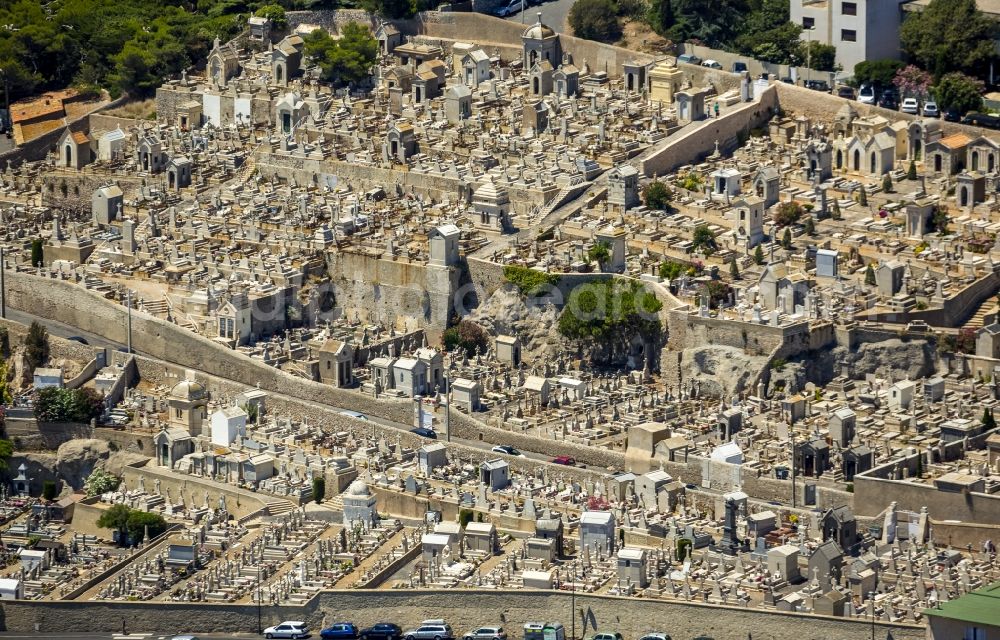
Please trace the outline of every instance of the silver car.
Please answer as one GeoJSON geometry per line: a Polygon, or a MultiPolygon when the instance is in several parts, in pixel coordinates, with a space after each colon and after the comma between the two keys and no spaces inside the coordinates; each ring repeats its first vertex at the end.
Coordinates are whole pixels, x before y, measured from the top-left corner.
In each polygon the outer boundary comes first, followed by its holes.
{"type": "Polygon", "coordinates": [[[463,636],[463,640],[507,640],[507,635],[503,628],[499,626],[486,626],[471,631],[463,636]]]}
{"type": "Polygon", "coordinates": [[[446,624],[424,624],[419,627],[405,632],[403,636],[405,640],[450,640],[454,637],[450,626],[446,624]]]}
{"type": "Polygon", "coordinates": [[[269,640],[279,638],[288,638],[292,640],[296,640],[308,637],[309,633],[305,622],[299,621],[286,621],[264,630],[265,637],[269,640]]]}

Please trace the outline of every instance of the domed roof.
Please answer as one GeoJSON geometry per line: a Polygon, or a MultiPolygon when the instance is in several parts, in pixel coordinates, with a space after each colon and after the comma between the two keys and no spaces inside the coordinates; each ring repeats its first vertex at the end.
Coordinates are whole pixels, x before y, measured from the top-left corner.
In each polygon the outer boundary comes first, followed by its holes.
{"type": "Polygon", "coordinates": [[[347,495],[357,497],[366,497],[370,496],[370,492],[368,486],[363,480],[357,479],[350,484],[347,490],[347,495]]]}
{"type": "Polygon", "coordinates": [[[174,386],[169,393],[169,397],[187,401],[194,401],[204,399],[206,392],[205,387],[198,382],[187,380],[183,380],[174,386]]]}
{"type": "Polygon", "coordinates": [[[539,40],[554,37],[556,34],[553,29],[543,24],[541,18],[541,12],[538,12],[537,17],[537,22],[526,29],[522,34],[522,38],[539,40]]]}

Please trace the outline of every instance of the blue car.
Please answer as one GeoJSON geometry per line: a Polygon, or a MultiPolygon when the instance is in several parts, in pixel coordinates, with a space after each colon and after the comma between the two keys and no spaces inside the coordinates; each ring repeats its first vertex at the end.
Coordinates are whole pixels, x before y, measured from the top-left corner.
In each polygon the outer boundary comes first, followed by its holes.
{"type": "Polygon", "coordinates": [[[320,637],[324,640],[355,640],[359,637],[358,628],[352,623],[336,623],[320,631],[320,637]]]}
{"type": "Polygon", "coordinates": [[[411,430],[412,432],[420,436],[428,438],[436,439],[437,435],[434,430],[423,427],[418,427],[411,430]]]}

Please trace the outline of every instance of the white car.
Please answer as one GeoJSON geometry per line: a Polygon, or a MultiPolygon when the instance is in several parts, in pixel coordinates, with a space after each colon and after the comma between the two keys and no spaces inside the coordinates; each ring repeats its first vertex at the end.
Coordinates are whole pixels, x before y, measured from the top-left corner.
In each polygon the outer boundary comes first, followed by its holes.
{"type": "Polygon", "coordinates": [[[929,100],[923,104],[923,116],[928,117],[938,118],[940,116],[940,112],[936,102],[932,100],[929,100]]]}
{"type": "Polygon", "coordinates": [[[700,66],[713,69],[723,69],[722,65],[717,61],[712,59],[706,59],[700,66]]]}
{"type": "Polygon", "coordinates": [[[305,622],[301,621],[286,621],[274,626],[270,627],[264,630],[264,635],[266,639],[288,638],[294,640],[307,637],[309,633],[305,622]]]}
{"type": "Polygon", "coordinates": [[[876,102],[876,94],[873,86],[869,85],[865,85],[860,88],[858,95],[858,102],[865,104],[874,105],[876,102]]]}
{"type": "Polygon", "coordinates": [[[917,115],[919,111],[919,105],[918,101],[914,98],[905,98],[902,102],[899,110],[903,113],[914,115],[917,115]]]}

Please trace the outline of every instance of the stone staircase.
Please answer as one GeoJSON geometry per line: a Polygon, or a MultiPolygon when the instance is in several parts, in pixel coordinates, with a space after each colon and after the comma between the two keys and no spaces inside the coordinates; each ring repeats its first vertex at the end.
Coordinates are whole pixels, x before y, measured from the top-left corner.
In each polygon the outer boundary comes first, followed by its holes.
{"type": "Polygon", "coordinates": [[[966,322],[963,326],[963,328],[979,329],[985,325],[985,316],[991,314],[996,314],[998,310],[997,298],[991,297],[983,301],[972,316],[966,322]]]}
{"type": "Polygon", "coordinates": [[[167,316],[170,306],[166,299],[152,300],[142,299],[140,302],[140,309],[145,312],[155,316],[163,318],[167,316]]]}
{"type": "Polygon", "coordinates": [[[324,500],[323,505],[331,510],[338,511],[342,512],[344,504],[343,501],[343,497],[339,494],[328,499],[324,500]]]}
{"type": "Polygon", "coordinates": [[[240,184],[247,182],[253,174],[256,169],[256,163],[255,156],[252,152],[245,160],[237,172],[235,178],[236,182],[240,184]]]}
{"type": "Polygon", "coordinates": [[[539,213],[539,218],[543,218],[557,209],[564,204],[574,199],[590,187],[592,183],[588,181],[585,181],[574,184],[568,185],[559,191],[556,196],[545,205],[539,213]]]}
{"type": "Polygon", "coordinates": [[[283,515],[290,512],[296,508],[294,504],[291,501],[279,498],[266,499],[265,504],[268,515],[273,516],[283,515]]]}

